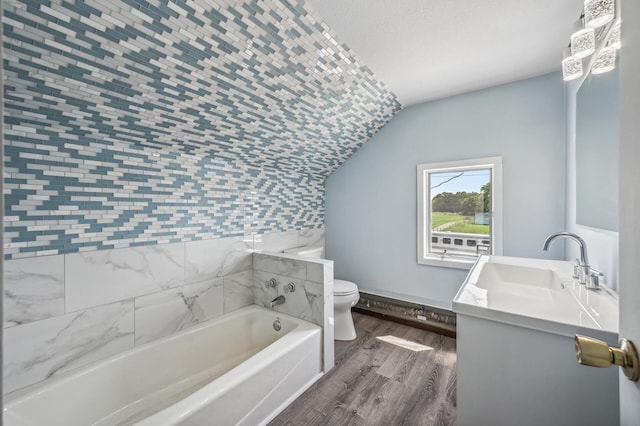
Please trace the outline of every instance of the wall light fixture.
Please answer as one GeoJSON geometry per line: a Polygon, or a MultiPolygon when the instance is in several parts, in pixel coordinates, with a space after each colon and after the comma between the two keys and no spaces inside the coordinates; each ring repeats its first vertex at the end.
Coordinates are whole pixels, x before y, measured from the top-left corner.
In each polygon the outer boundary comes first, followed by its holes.
{"type": "Polygon", "coordinates": [[[615,4],[614,0],[586,0],[584,3],[584,8],[585,24],[587,27],[594,28],[600,27],[610,22],[614,18],[615,10],[615,4]]]}
{"type": "Polygon", "coordinates": [[[571,36],[569,48],[564,51],[562,63],[563,81],[570,81],[589,73],[600,74],[610,71],[615,68],[617,52],[621,44],[621,24],[620,19],[612,23],[615,13],[615,0],[585,0],[582,14],[576,24],[576,29],[571,36]]]}

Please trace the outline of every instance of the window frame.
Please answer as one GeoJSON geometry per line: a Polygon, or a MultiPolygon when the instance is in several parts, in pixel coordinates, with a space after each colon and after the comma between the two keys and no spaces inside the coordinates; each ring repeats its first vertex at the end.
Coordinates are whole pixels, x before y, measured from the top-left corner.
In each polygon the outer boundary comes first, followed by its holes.
{"type": "Polygon", "coordinates": [[[463,269],[470,269],[477,260],[478,256],[474,255],[469,256],[454,254],[445,255],[429,251],[432,234],[431,225],[431,199],[430,174],[446,172],[453,172],[489,169],[491,174],[491,205],[490,226],[491,250],[490,255],[502,255],[503,251],[503,191],[502,156],[433,163],[417,164],[417,198],[418,210],[417,225],[418,235],[417,258],[418,264],[463,269]]]}

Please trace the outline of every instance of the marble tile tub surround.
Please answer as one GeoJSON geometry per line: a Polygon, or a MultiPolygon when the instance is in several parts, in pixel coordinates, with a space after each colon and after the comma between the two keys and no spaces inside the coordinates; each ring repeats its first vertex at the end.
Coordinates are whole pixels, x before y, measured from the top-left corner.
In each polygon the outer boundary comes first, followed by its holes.
{"type": "Polygon", "coordinates": [[[319,325],[323,328],[323,368],[326,373],[334,364],[333,261],[324,259],[311,259],[282,253],[268,252],[256,252],[253,256],[254,300],[256,304],[268,307],[271,300],[280,295],[285,296],[285,303],[275,307],[276,311],[297,317],[319,325]],[[276,288],[272,288],[266,285],[271,278],[276,278],[276,288]],[[295,291],[287,291],[287,286],[291,285],[295,286],[295,291]]]}
{"type": "MultiPolygon", "coordinates": [[[[324,228],[287,232],[283,235],[264,235],[128,248],[4,261],[5,276],[4,301],[5,352],[4,389],[9,392],[95,360],[107,357],[141,344],[160,338],[209,319],[254,303],[263,304],[264,294],[254,286],[253,262],[254,240],[259,241],[261,247],[281,249],[283,240],[289,248],[310,242],[324,245],[324,228]]],[[[309,302],[299,312],[305,319],[318,318],[319,307],[309,302]]],[[[317,266],[309,268],[313,283],[323,282],[317,266]]],[[[312,301],[319,288],[310,284],[308,300],[312,301]]]]}
{"type": "Polygon", "coordinates": [[[185,284],[185,243],[168,244],[69,254],[65,256],[65,302],[67,311],[74,311],[102,304],[165,290],[185,284]]]}
{"type": "Polygon", "coordinates": [[[134,347],[134,304],[132,299],[94,307],[4,329],[3,342],[3,391],[7,393],[67,371],[127,350],[134,347]]]}
{"type": "Polygon", "coordinates": [[[65,310],[64,256],[46,256],[30,259],[22,259],[4,262],[4,328],[63,314],[65,310]]]}

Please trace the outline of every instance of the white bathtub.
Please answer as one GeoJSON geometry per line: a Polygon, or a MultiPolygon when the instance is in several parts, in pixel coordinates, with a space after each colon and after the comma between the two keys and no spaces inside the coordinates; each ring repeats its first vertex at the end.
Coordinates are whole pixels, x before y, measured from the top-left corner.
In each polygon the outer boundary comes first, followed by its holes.
{"type": "Polygon", "coordinates": [[[255,425],[267,423],[322,375],[321,328],[290,316],[275,313],[257,306],[250,306],[155,342],[149,343],[28,390],[15,392],[5,400],[3,417],[5,426],[66,425],[137,425],[143,426],[177,425],[255,425]],[[277,333],[272,326],[277,315],[283,328],[277,333]]]}

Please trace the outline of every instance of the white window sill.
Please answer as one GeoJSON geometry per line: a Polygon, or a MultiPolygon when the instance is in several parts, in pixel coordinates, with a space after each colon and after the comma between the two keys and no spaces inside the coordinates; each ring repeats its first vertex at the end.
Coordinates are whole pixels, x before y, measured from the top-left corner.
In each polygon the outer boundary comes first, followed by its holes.
{"type": "Polygon", "coordinates": [[[418,264],[451,268],[469,270],[474,265],[477,260],[477,257],[466,257],[450,255],[444,256],[431,254],[420,259],[418,259],[418,264]]]}

